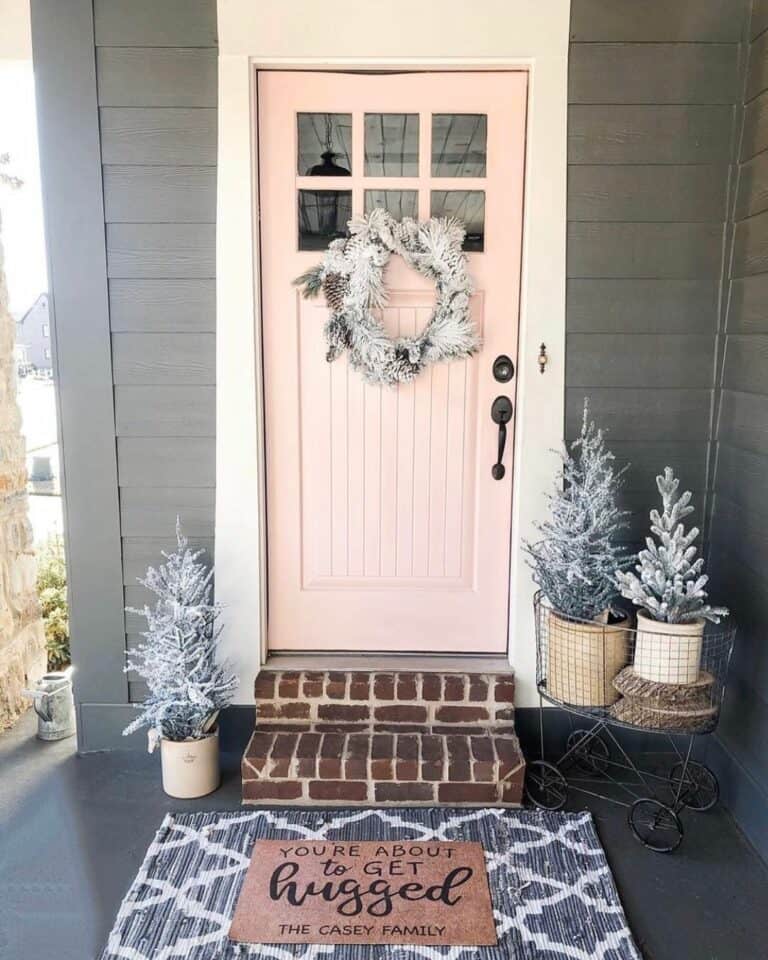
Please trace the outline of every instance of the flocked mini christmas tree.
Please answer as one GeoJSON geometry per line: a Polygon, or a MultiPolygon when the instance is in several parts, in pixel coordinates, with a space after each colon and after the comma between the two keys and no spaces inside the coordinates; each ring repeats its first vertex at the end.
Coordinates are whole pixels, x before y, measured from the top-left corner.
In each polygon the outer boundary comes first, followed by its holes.
{"type": "Polygon", "coordinates": [[[142,712],[123,732],[126,736],[145,726],[149,728],[150,751],[161,737],[175,741],[198,739],[211,729],[220,710],[230,702],[238,681],[225,664],[217,664],[216,657],[222,627],[218,622],[222,606],[212,601],[213,571],[198,561],[203,551],[190,549],[177,518],[176,530],[178,550],[173,553],[163,553],[167,563],[148,569],[146,577],[138,581],[157,596],[154,607],[126,608],[147,618],[147,630],[141,634],[145,640],[129,653],[126,671],[134,670],[148,683],[149,695],[141,706],[142,712]]]}
{"type": "Polygon", "coordinates": [[[688,623],[702,618],[718,623],[729,611],[722,607],[713,607],[706,603],[708,593],[704,590],[709,578],[703,573],[704,559],[696,557],[697,549],[693,544],[700,531],[694,526],[686,533],[681,520],[694,511],[690,503],[692,495],[688,490],[677,498],[678,482],[671,467],[665,467],[664,475],[656,478],[657,486],[662,498],[663,510],[661,514],[655,509],[650,512],[651,530],[659,542],[646,537],[646,549],[638,553],[637,573],[630,571],[617,573],[616,581],[622,595],[638,606],[644,608],[653,619],[670,623],[688,623]]]}
{"type": "Polygon", "coordinates": [[[581,434],[562,455],[562,469],[558,472],[555,492],[550,497],[550,518],[536,526],[542,536],[538,542],[525,544],[534,580],[555,609],[568,616],[581,619],[594,619],[607,611],[615,594],[615,574],[626,561],[624,550],[618,540],[619,533],[626,525],[626,513],[617,506],[617,496],[624,470],[615,471],[613,454],[606,449],[603,432],[589,419],[588,402],[585,398],[581,434]]]}

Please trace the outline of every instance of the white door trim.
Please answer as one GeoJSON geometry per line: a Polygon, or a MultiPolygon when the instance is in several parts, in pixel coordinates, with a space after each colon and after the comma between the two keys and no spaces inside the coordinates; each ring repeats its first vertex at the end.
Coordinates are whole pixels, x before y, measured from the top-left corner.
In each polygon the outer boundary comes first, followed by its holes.
{"type": "Polygon", "coordinates": [[[531,578],[521,551],[522,541],[533,535],[533,520],[543,515],[556,461],[552,451],[562,444],[564,399],[567,97],[567,61],[570,0],[549,0],[543,14],[540,0],[486,0],[481,19],[464,0],[429,0],[415,7],[410,0],[390,0],[377,12],[378,3],[358,5],[357,21],[337,6],[334,11],[344,29],[328,30],[329,11],[309,2],[219,0],[219,115],[217,221],[216,595],[225,604],[222,654],[231,660],[242,681],[235,702],[252,703],[251,683],[266,654],[266,528],[264,494],[264,442],[259,297],[254,73],[259,69],[312,69],[529,70],[529,91],[521,297],[511,546],[509,658],[518,678],[518,705],[533,705],[536,701],[531,578]],[[446,56],[387,56],[379,51],[404,47],[398,24],[412,23],[414,10],[427,8],[435,15],[417,33],[416,49],[445,51],[446,56]],[[539,343],[546,342],[550,359],[545,376],[540,376],[537,361],[539,343]],[[370,51],[372,56],[351,58],[343,54],[350,49],[370,51]],[[373,17],[383,30],[369,31],[373,17]],[[509,51],[504,57],[488,46],[509,51]]]}

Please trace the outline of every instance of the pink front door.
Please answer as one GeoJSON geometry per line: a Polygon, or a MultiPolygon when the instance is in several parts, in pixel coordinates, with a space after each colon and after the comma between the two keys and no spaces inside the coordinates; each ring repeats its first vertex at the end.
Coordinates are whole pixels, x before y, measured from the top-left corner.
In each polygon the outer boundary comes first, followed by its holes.
{"type": "MultiPolygon", "coordinates": [[[[372,74],[261,72],[258,79],[258,117],[261,277],[266,424],[268,557],[268,642],[271,650],[505,653],[507,640],[514,419],[509,423],[502,480],[491,476],[500,434],[490,410],[498,395],[515,401],[515,381],[496,382],[493,361],[502,354],[516,362],[520,280],[527,78],[524,72],[372,74]],[[329,240],[343,232],[348,218],[382,205],[398,216],[456,215],[466,222],[469,266],[475,285],[473,316],[485,343],[476,358],[431,366],[411,384],[388,387],[367,385],[342,357],[328,365],[322,331],[326,309],[323,299],[304,301],[291,281],[320,260],[329,240]]],[[[433,285],[393,257],[386,275],[389,299],[382,318],[392,335],[415,333],[425,324],[434,298],[433,285]]]]}

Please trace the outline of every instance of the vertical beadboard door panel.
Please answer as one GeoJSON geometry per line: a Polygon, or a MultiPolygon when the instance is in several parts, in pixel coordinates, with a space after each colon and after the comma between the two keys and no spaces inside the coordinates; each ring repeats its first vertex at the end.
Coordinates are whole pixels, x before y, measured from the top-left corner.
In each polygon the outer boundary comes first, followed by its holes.
{"type": "MultiPolygon", "coordinates": [[[[353,75],[264,72],[259,75],[260,196],[265,373],[269,606],[268,641],[272,650],[341,650],[460,653],[505,653],[507,645],[513,423],[504,455],[505,478],[494,480],[490,470],[497,457],[499,432],[489,413],[496,395],[514,396],[514,383],[498,384],[492,377],[492,360],[501,352],[516,358],[527,86],[525,73],[353,75]],[[429,218],[432,190],[485,190],[484,248],[467,254],[475,289],[470,309],[484,341],[483,351],[473,358],[430,366],[409,383],[386,387],[366,383],[344,355],[328,365],[323,330],[328,311],[323,299],[305,301],[290,282],[322,257],[322,249],[300,249],[296,190],[311,188],[294,160],[297,113],[349,113],[352,132],[351,175],[331,184],[314,177],[312,189],[350,189],[353,215],[362,213],[365,190],[415,190],[420,220],[429,218]],[[432,177],[432,113],[449,113],[488,116],[487,161],[483,172],[471,177],[432,177]],[[365,173],[364,113],[415,114],[421,139],[407,174],[396,163],[386,179],[379,172],[365,173]]],[[[414,337],[428,324],[434,305],[434,285],[393,255],[386,270],[388,299],[381,318],[391,336],[414,337]]]]}

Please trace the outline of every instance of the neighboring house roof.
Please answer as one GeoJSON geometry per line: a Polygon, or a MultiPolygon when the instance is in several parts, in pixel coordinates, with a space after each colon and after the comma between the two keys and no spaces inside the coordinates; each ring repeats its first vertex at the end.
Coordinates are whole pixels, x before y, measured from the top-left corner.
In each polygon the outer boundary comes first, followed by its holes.
{"type": "Polygon", "coordinates": [[[38,309],[38,307],[43,307],[47,308],[48,302],[48,293],[41,293],[32,304],[17,320],[18,324],[23,325],[26,319],[38,309]]]}
{"type": "Polygon", "coordinates": [[[49,311],[49,298],[47,292],[40,294],[32,304],[16,321],[16,336],[17,344],[26,346],[26,361],[38,369],[46,370],[52,368],[51,338],[49,311]]]}

